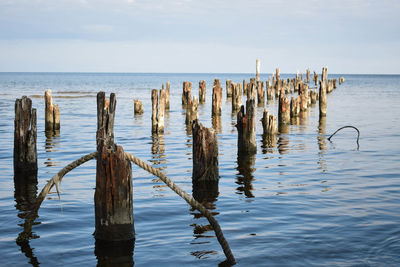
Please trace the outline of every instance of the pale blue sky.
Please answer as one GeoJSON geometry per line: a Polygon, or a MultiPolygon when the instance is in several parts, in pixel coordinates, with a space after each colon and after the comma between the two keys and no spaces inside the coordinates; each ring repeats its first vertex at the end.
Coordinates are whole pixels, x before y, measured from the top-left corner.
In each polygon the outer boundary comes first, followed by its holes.
{"type": "Polygon", "coordinates": [[[21,0],[0,0],[0,71],[55,71],[78,72],[255,72],[255,59],[260,57],[262,73],[271,72],[278,66],[284,74],[308,69],[320,71],[323,66],[328,66],[330,73],[400,73],[400,0],[371,1],[367,0],[328,0],[324,1],[310,0],[297,1],[257,0],[250,1],[227,0],[21,0]]]}

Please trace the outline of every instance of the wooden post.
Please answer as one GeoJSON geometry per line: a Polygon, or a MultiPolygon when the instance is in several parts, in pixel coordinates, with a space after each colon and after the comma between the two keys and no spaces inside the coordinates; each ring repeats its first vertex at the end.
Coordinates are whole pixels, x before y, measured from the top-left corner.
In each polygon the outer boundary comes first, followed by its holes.
{"type": "Polygon", "coordinates": [[[194,122],[193,121],[198,119],[198,110],[199,102],[196,96],[193,96],[193,101],[189,102],[191,103],[187,105],[185,123],[190,125],[194,122]]]}
{"type": "Polygon", "coordinates": [[[278,68],[276,68],[276,80],[277,82],[280,81],[280,69],[278,68]]]}
{"type": "Polygon", "coordinates": [[[281,93],[279,97],[279,104],[278,117],[279,125],[285,125],[290,123],[290,104],[287,96],[286,95],[281,93]]]}
{"type": "Polygon", "coordinates": [[[164,131],[164,125],[165,109],[165,105],[167,96],[165,89],[161,89],[159,93],[158,105],[157,116],[157,132],[159,133],[163,133],[164,131]]]}
{"type": "Polygon", "coordinates": [[[247,95],[247,91],[248,83],[244,78],[243,83],[243,95],[247,95]]]}
{"type": "Polygon", "coordinates": [[[94,235],[97,240],[116,241],[127,240],[131,240],[135,238],[133,213],[132,182],[132,170],[130,161],[126,157],[122,148],[114,143],[114,122],[116,103],[115,93],[110,95],[110,100],[106,101],[104,92],[97,93],[97,132],[96,136],[97,142],[96,185],[94,200],[95,204],[95,225],[96,227],[94,235]]]}
{"type": "Polygon", "coordinates": [[[299,87],[300,105],[300,111],[305,111],[308,109],[309,97],[308,90],[308,86],[306,83],[300,82],[299,87]]]}
{"type": "Polygon", "coordinates": [[[310,83],[310,69],[307,69],[306,72],[306,82],[309,83],[310,83]]]}
{"type": "Polygon", "coordinates": [[[187,105],[190,100],[191,102],[191,97],[192,83],[187,81],[185,81],[184,83],[183,81],[183,86],[182,99],[182,103],[183,105],[187,105]]]}
{"type": "Polygon", "coordinates": [[[261,81],[257,81],[257,90],[258,104],[264,104],[265,100],[265,96],[264,83],[261,81]]]}
{"type": "Polygon", "coordinates": [[[232,87],[232,113],[237,112],[242,104],[242,100],[241,96],[242,90],[240,82],[239,84],[232,83],[231,85],[232,87]]]}
{"type": "Polygon", "coordinates": [[[205,181],[219,181],[218,158],[218,146],[217,137],[216,133],[214,129],[204,127],[196,118],[192,125],[193,147],[193,168],[192,179],[193,183],[205,181]]]}
{"type": "Polygon", "coordinates": [[[58,105],[54,104],[51,95],[51,90],[49,89],[45,91],[45,131],[56,131],[60,129],[60,113],[58,105]]]}
{"type": "Polygon", "coordinates": [[[203,81],[199,81],[199,102],[200,104],[204,104],[206,99],[206,84],[205,80],[201,80],[203,81]]]}
{"type": "Polygon", "coordinates": [[[139,115],[143,114],[143,106],[142,102],[137,99],[135,99],[133,100],[134,104],[134,113],[135,115],[139,115]]]}
{"type": "Polygon", "coordinates": [[[232,97],[232,90],[231,86],[232,80],[228,79],[227,81],[226,79],[226,94],[227,98],[232,97]]]}
{"type": "Polygon", "coordinates": [[[20,99],[16,99],[15,104],[14,136],[14,149],[13,156],[14,174],[18,173],[37,174],[38,167],[37,164],[37,147],[36,143],[37,137],[37,129],[36,125],[37,121],[36,109],[32,109],[32,102],[30,98],[24,96],[20,99]]]}
{"type": "Polygon", "coordinates": [[[278,130],[277,128],[276,117],[269,113],[267,109],[264,109],[263,116],[263,117],[261,120],[263,128],[263,135],[272,135],[276,134],[278,130]]]}
{"type": "Polygon", "coordinates": [[[246,153],[255,153],[257,148],[255,134],[255,98],[248,98],[246,102],[246,114],[245,109],[243,105],[242,105],[240,110],[237,115],[237,122],[236,127],[238,131],[238,150],[239,154],[246,153]]]}
{"type": "Polygon", "coordinates": [[[293,98],[295,97],[291,97],[290,106],[290,117],[293,118],[298,117],[298,116],[300,112],[300,101],[299,97],[293,98]]]}
{"type": "Polygon", "coordinates": [[[168,80],[166,83],[166,96],[165,105],[165,109],[168,110],[170,109],[170,83],[168,80]]]}
{"type": "Polygon", "coordinates": [[[153,88],[151,97],[152,105],[152,118],[151,116],[152,122],[152,132],[155,133],[157,132],[158,123],[157,120],[158,102],[158,93],[156,89],[154,89],[153,88]]]}
{"type": "Polygon", "coordinates": [[[256,89],[256,85],[255,80],[256,79],[252,78],[251,77],[250,82],[248,85],[247,92],[247,99],[255,99],[256,97],[257,92],[256,89]]]}
{"type": "Polygon", "coordinates": [[[214,115],[220,116],[222,113],[222,89],[221,87],[218,79],[215,79],[213,88],[212,101],[212,116],[216,116],[214,115]]]}
{"type": "Polygon", "coordinates": [[[318,84],[318,79],[319,81],[318,75],[314,70],[313,79],[314,82],[316,87],[318,84]]]}
{"type": "Polygon", "coordinates": [[[336,78],[332,80],[333,82],[333,89],[336,89],[337,87],[337,82],[338,82],[337,78],[336,78]]]}
{"type": "Polygon", "coordinates": [[[317,92],[313,90],[311,90],[310,93],[311,104],[316,104],[317,100],[317,92]]]}
{"type": "Polygon", "coordinates": [[[260,60],[258,59],[256,59],[256,80],[257,82],[260,81],[260,60]]]}
{"type": "Polygon", "coordinates": [[[344,77],[340,77],[339,80],[339,85],[340,85],[345,81],[344,77]]]}
{"type": "Polygon", "coordinates": [[[326,83],[322,80],[320,81],[319,94],[319,117],[325,117],[327,112],[327,96],[326,83]]]}

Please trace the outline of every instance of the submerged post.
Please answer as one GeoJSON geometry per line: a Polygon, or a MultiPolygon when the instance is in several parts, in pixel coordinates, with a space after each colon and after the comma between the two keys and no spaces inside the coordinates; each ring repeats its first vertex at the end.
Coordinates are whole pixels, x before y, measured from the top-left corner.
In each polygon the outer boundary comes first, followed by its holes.
{"type": "Polygon", "coordinates": [[[49,89],[45,91],[45,131],[56,131],[60,129],[60,113],[58,105],[53,103],[53,100],[51,94],[51,90],[49,89]]]}
{"type": "Polygon", "coordinates": [[[198,120],[194,120],[192,125],[193,145],[193,170],[192,179],[194,183],[205,181],[219,181],[218,158],[218,147],[216,131],[213,129],[204,127],[198,120]]]}
{"type": "Polygon", "coordinates": [[[30,98],[24,96],[20,99],[16,99],[15,106],[14,135],[14,152],[13,159],[14,169],[14,173],[27,173],[36,174],[38,169],[37,164],[37,150],[36,146],[37,132],[36,124],[37,120],[36,113],[36,109],[32,109],[32,102],[30,98]]]}
{"type": "Polygon", "coordinates": [[[97,94],[97,132],[96,136],[97,148],[96,181],[96,186],[94,199],[95,205],[95,231],[94,235],[97,240],[114,241],[131,240],[135,238],[133,213],[132,182],[132,170],[130,161],[126,157],[123,148],[114,143],[114,122],[116,103],[115,94],[111,93],[109,102],[106,100],[104,91],[97,94]]]}
{"type": "Polygon", "coordinates": [[[138,115],[143,114],[143,106],[142,102],[137,99],[135,99],[133,100],[134,104],[134,112],[135,116],[136,114],[138,115]]]}

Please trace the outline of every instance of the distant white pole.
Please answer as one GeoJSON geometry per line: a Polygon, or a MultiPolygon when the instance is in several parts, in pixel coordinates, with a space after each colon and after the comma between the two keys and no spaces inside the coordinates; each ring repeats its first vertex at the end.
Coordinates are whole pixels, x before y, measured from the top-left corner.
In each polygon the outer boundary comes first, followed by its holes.
{"type": "Polygon", "coordinates": [[[258,59],[256,59],[256,81],[259,81],[260,79],[260,60],[258,59]]]}

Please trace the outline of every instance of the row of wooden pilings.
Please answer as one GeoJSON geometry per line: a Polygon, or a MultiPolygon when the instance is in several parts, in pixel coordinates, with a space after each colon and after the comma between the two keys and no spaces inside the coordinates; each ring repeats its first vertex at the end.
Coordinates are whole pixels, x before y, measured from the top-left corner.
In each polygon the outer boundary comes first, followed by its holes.
{"type": "MultiPolygon", "coordinates": [[[[258,74],[248,82],[244,79],[243,84],[226,80],[226,97],[232,99],[232,112],[237,114],[238,146],[238,154],[254,154],[257,149],[255,134],[256,123],[255,118],[256,100],[259,105],[264,105],[266,94],[268,100],[279,99],[278,119],[265,108],[261,121],[263,128],[263,138],[269,138],[274,136],[286,126],[290,124],[292,119],[297,117],[311,106],[319,102],[319,117],[325,117],[327,113],[327,94],[337,87],[337,79],[328,80],[327,68],[322,68],[321,81],[314,71],[313,79],[315,84],[319,84],[319,92],[309,89],[310,73],[308,69],[305,82],[297,73],[294,79],[281,79],[279,67],[266,83],[259,80],[259,63],[257,63],[258,74]],[[246,103],[242,106],[242,94],[247,96],[246,103]],[[298,93],[297,97],[287,97],[291,93],[298,93]]],[[[110,100],[106,98],[103,91],[97,94],[97,132],[96,137],[97,151],[95,203],[95,240],[114,241],[133,240],[135,236],[133,213],[132,182],[132,169],[130,161],[125,156],[123,148],[114,143],[114,124],[116,101],[115,94],[110,94],[110,100]]],[[[192,97],[192,83],[187,81],[183,83],[182,96],[182,104],[186,111],[186,123],[192,128],[193,147],[193,171],[192,176],[193,184],[219,182],[217,134],[215,129],[205,127],[198,121],[198,105],[205,103],[206,89],[205,81],[199,81],[199,97],[192,97]]],[[[36,110],[32,108],[32,101],[25,96],[15,101],[14,160],[14,169],[15,177],[28,177],[37,179],[37,159],[36,140],[37,136],[36,121],[36,110]]],[[[152,90],[151,94],[152,104],[152,132],[157,134],[164,132],[164,121],[165,111],[170,108],[170,83],[166,83],[166,89],[152,90]]],[[[46,131],[58,131],[60,127],[59,107],[53,103],[49,89],[45,94],[45,121],[46,131]]],[[[211,116],[218,121],[222,113],[222,103],[223,91],[219,79],[215,79],[212,89],[212,105],[211,116]]],[[[140,100],[134,99],[134,106],[135,114],[143,113],[143,106],[140,100]]],[[[339,85],[345,80],[340,78],[339,85]]]]}

